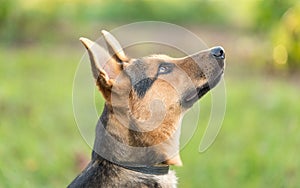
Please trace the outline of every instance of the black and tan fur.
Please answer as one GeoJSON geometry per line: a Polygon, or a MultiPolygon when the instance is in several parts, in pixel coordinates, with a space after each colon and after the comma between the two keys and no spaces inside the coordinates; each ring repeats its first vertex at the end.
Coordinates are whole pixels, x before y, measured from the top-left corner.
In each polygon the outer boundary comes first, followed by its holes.
{"type": "Polygon", "coordinates": [[[108,48],[106,51],[96,43],[84,38],[80,39],[89,54],[92,70],[96,83],[106,102],[103,112],[98,122],[96,130],[96,137],[91,161],[82,173],[75,178],[69,187],[176,187],[177,179],[174,172],[168,169],[169,165],[181,165],[179,153],[179,140],[181,120],[185,112],[200,98],[218,83],[223,74],[224,69],[225,51],[220,47],[216,47],[182,58],[174,58],[164,55],[154,55],[135,59],[127,57],[116,39],[108,32],[102,31],[108,48]],[[107,53],[113,56],[106,62],[102,62],[101,55],[107,53]],[[160,174],[160,170],[166,171],[160,174]]]}

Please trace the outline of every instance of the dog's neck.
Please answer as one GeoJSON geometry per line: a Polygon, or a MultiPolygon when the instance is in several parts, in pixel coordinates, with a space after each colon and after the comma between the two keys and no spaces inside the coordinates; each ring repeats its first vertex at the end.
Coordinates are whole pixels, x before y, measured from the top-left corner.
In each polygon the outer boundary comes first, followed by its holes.
{"type": "Polygon", "coordinates": [[[130,117],[127,117],[127,121],[120,122],[120,117],[116,115],[111,107],[106,104],[97,125],[96,132],[96,137],[94,145],[94,152],[98,155],[107,160],[120,165],[137,167],[143,165],[150,166],[156,164],[171,164],[180,165],[180,158],[177,157],[175,162],[173,156],[178,156],[180,128],[181,127],[176,124],[181,123],[180,119],[176,121],[169,121],[168,125],[162,125],[161,129],[167,128],[162,126],[168,126],[168,130],[173,130],[169,127],[174,126],[174,132],[166,132],[166,130],[157,130],[160,132],[139,132],[130,129],[130,117]],[[158,139],[162,139],[163,142],[159,144],[158,139]],[[129,123],[124,125],[124,122],[129,123]]]}

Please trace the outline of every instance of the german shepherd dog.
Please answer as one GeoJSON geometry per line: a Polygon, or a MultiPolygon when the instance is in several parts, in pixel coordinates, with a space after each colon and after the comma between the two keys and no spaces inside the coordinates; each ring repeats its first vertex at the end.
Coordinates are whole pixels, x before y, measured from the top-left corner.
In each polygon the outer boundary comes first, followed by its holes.
{"type": "Polygon", "coordinates": [[[92,72],[96,83],[105,100],[105,105],[96,127],[96,135],[91,160],[87,166],[71,183],[68,187],[162,187],[176,187],[177,179],[174,172],[168,169],[170,165],[182,165],[179,153],[179,140],[182,116],[200,98],[217,85],[224,73],[225,53],[223,47],[215,47],[181,58],[173,58],[166,55],[155,55],[139,58],[129,58],[124,52],[120,44],[113,35],[106,31],[102,31],[107,48],[103,48],[97,43],[85,38],[79,38],[87,50],[90,58],[92,72]],[[106,60],[102,57],[109,55],[106,60]]]}

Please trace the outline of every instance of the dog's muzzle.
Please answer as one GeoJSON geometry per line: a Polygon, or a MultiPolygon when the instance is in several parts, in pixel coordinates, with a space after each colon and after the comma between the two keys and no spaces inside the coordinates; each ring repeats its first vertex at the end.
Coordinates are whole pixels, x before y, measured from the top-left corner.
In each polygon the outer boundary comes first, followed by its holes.
{"type": "Polygon", "coordinates": [[[210,53],[216,61],[218,65],[216,69],[217,69],[216,73],[213,78],[208,81],[204,84],[191,91],[186,92],[186,93],[182,100],[181,105],[186,108],[190,108],[193,104],[203,96],[217,85],[221,79],[224,73],[225,63],[225,51],[221,46],[217,46],[210,49],[210,53]]]}

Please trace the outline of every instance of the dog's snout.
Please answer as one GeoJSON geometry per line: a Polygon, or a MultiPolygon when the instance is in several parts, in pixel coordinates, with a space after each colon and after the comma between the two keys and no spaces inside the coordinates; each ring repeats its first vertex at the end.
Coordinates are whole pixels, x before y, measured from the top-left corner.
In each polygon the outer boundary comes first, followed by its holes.
{"type": "Polygon", "coordinates": [[[216,47],[215,47],[211,49],[211,54],[218,59],[225,59],[225,53],[224,49],[220,46],[216,47]]]}

